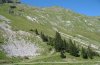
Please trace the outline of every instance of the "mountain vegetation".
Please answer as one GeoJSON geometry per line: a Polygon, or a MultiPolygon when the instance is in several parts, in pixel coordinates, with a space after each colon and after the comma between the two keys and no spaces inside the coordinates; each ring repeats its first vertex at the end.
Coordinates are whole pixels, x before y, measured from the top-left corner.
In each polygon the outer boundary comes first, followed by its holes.
{"type": "MultiPolygon", "coordinates": [[[[66,65],[66,63],[70,65],[74,65],[75,62],[78,65],[93,65],[100,64],[100,41],[100,22],[99,17],[93,17],[79,14],[74,12],[70,10],[55,6],[53,7],[43,8],[33,7],[22,4],[17,0],[0,0],[0,64],[19,63],[19,62],[23,64],[25,63],[44,62],[65,62],[64,65],[66,65]]],[[[38,65],[42,65],[37,63],[36,63],[38,65]]]]}
{"type": "MultiPolygon", "coordinates": [[[[66,42],[66,40],[64,40],[61,37],[60,33],[59,32],[56,32],[55,38],[51,38],[51,37],[49,37],[43,34],[43,33],[41,33],[41,37],[44,42],[47,42],[47,44],[53,46],[57,52],[60,52],[61,53],[61,56],[62,58],[66,58],[66,56],[64,55],[65,52],[70,53],[70,55],[75,56],[75,57],[79,57],[80,55],[79,53],[80,53],[80,48],[79,48],[79,45],[76,45],[75,41],[74,42],[71,39],[69,39],[69,42],[66,42]],[[48,40],[52,40],[52,41],[48,41],[48,40]],[[52,39],[53,39],[53,40],[52,39]],[[51,43],[51,44],[50,43],[51,43]]],[[[81,50],[81,55],[84,59],[88,59],[88,58],[93,59],[93,56],[98,56],[98,53],[97,53],[91,49],[91,47],[89,45],[88,48],[86,49],[82,47],[82,50],[81,50]]],[[[39,35],[37,34],[38,31],[37,31],[37,29],[36,29],[36,34],[39,35]]]]}

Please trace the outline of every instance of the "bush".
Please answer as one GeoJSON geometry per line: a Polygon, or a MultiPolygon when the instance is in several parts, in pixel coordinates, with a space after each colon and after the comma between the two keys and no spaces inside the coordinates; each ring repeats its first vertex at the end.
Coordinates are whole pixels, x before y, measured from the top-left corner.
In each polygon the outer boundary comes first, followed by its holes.
{"type": "Polygon", "coordinates": [[[44,42],[48,42],[48,36],[44,35],[41,31],[41,37],[43,41],[44,42]]]}
{"type": "Polygon", "coordinates": [[[28,30],[33,32],[35,30],[32,29],[28,30]]]}
{"type": "Polygon", "coordinates": [[[9,7],[12,9],[16,8],[16,6],[12,5],[9,7]]]}
{"type": "Polygon", "coordinates": [[[38,31],[39,30],[35,29],[35,34],[39,35],[38,31]]]}
{"type": "Polygon", "coordinates": [[[66,56],[63,51],[60,52],[61,56],[60,54],[61,58],[66,58],[66,56]]]}

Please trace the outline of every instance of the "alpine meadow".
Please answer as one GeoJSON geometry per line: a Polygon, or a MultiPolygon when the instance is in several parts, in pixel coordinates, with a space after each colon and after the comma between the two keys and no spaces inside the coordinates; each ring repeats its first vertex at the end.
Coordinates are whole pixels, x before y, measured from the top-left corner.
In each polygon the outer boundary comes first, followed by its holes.
{"type": "Polygon", "coordinates": [[[26,5],[22,3],[18,0],[0,0],[0,65],[10,64],[11,65],[54,65],[100,65],[100,16],[88,16],[81,14],[76,13],[71,10],[57,6],[47,7],[39,7],[26,5]]]}

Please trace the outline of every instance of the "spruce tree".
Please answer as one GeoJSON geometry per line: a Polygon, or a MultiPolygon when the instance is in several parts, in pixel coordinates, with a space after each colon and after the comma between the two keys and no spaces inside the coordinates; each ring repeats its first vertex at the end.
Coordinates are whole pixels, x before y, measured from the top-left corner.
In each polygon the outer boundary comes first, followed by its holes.
{"type": "Polygon", "coordinates": [[[88,59],[88,53],[86,49],[82,47],[81,54],[84,59],[88,59]]]}
{"type": "Polygon", "coordinates": [[[81,56],[79,54],[79,48],[74,41],[74,44],[70,38],[69,43],[69,53],[74,56],[77,57],[81,56]]]}
{"type": "Polygon", "coordinates": [[[39,30],[35,29],[35,34],[39,35],[38,31],[39,30]]]}
{"type": "Polygon", "coordinates": [[[69,48],[68,41],[67,43],[65,39],[63,40],[62,41],[62,50],[67,51],[65,52],[69,52],[69,48]]]}
{"type": "Polygon", "coordinates": [[[54,45],[57,52],[59,52],[63,49],[61,47],[62,45],[61,46],[62,42],[61,36],[59,32],[56,32],[55,39],[55,45],[54,45]]]}
{"type": "Polygon", "coordinates": [[[88,51],[88,57],[91,59],[93,59],[93,52],[90,46],[89,45],[87,49],[88,51]]]}
{"type": "Polygon", "coordinates": [[[7,0],[2,0],[3,3],[7,3],[7,0]]]}
{"type": "Polygon", "coordinates": [[[48,42],[48,37],[41,32],[41,37],[43,41],[44,42],[48,42]]]}
{"type": "Polygon", "coordinates": [[[69,53],[72,55],[74,55],[74,45],[71,39],[69,41],[69,53]]]}
{"type": "Polygon", "coordinates": [[[54,43],[55,39],[51,37],[48,37],[48,41],[47,44],[53,46],[54,46],[54,43]]]}
{"type": "Polygon", "coordinates": [[[62,49],[66,51],[67,47],[68,47],[67,44],[66,40],[64,38],[62,45],[62,49]]]}

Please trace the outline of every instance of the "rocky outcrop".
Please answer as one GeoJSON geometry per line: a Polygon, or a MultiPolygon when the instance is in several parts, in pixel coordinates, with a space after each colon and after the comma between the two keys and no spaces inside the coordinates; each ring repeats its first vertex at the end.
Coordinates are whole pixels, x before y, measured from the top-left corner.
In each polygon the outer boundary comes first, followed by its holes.
{"type": "Polygon", "coordinates": [[[10,22],[10,20],[5,17],[4,17],[0,15],[0,19],[1,19],[5,22],[1,22],[0,25],[0,29],[4,31],[5,33],[4,38],[5,36],[6,41],[5,39],[4,45],[0,46],[2,47],[2,51],[3,49],[7,54],[9,56],[13,56],[18,57],[16,56],[26,57],[27,55],[27,57],[40,55],[39,50],[39,48],[33,43],[29,40],[24,38],[24,36],[28,37],[32,35],[31,34],[27,32],[23,31],[19,30],[21,31],[15,31],[11,30],[11,26],[9,26],[7,22],[10,22]]]}

